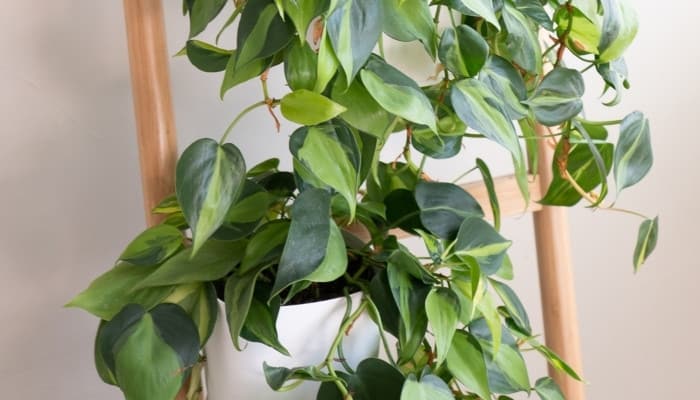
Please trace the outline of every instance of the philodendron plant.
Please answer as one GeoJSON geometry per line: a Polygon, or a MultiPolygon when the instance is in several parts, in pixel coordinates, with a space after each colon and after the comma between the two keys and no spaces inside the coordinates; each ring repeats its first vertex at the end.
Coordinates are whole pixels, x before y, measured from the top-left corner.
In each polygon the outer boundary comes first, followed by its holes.
{"type": "MultiPolygon", "coordinates": [[[[484,139],[494,141],[510,154],[523,199],[529,202],[528,181],[538,162],[537,141],[546,140],[556,147],[553,165],[554,178],[539,203],[554,206],[572,206],[582,201],[590,208],[612,210],[622,190],[641,181],[652,165],[649,125],[642,113],[635,112],[618,121],[596,121],[583,116],[584,73],[600,75],[608,92],[606,106],[616,105],[628,83],[623,53],[637,33],[636,15],[625,0],[348,0],[236,0],[216,40],[237,29],[234,51],[194,39],[227,7],[227,0],[185,0],[184,12],[189,15],[190,38],[182,52],[200,71],[224,72],[221,97],[246,80],[260,78],[261,94],[237,93],[252,104],[236,117],[220,139],[200,139],[188,146],[176,164],[176,192],[152,211],[163,215],[163,222],[142,232],[128,245],[114,266],[69,303],[101,318],[95,345],[95,365],[103,381],[120,387],[127,399],[172,400],[186,382],[190,398],[197,398],[205,345],[217,319],[217,298],[226,303],[226,320],[236,349],[245,341],[259,342],[286,354],[275,324],[281,306],[346,296],[347,312],[325,361],[292,369],[250,364],[246,368],[263,369],[272,389],[286,388],[299,380],[321,381],[317,399],[379,399],[386,400],[509,399],[514,392],[535,392],[544,400],[564,398],[551,378],[530,379],[521,352],[535,349],[554,366],[576,379],[582,378],[553,352],[538,341],[520,300],[506,282],[514,276],[507,250],[512,243],[500,234],[499,202],[487,164],[479,158],[473,162],[488,189],[492,211],[486,216],[475,199],[457,184],[432,180],[424,167],[427,158],[442,159],[457,156],[467,143],[484,139]],[[238,148],[227,140],[241,118],[256,107],[266,107],[272,116],[268,129],[279,129],[278,114],[301,126],[288,136],[294,171],[281,171],[276,157],[248,169],[238,148]],[[345,334],[363,312],[375,320],[386,355],[339,368],[333,364],[345,334]],[[418,42],[435,66],[436,76],[424,87],[405,74],[397,61],[384,57],[383,40],[388,37],[400,42],[418,42]],[[289,90],[270,94],[266,75],[275,68],[283,71],[289,90]],[[396,240],[398,230],[422,238],[426,250],[416,253],[396,240]],[[406,139],[402,153],[382,159],[382,148],[391,135],[406,139]],[[619,139],[613,144],[607,129],[619,125],[619,139]],[[535,125],[550,127],[548,134],[536,134],[535,125]],[[348,294],[363,292],[354,305],[348,294]]],[[[656,245],[658,219],[643,218],[632,264],[638,269],[656,245]]]]}

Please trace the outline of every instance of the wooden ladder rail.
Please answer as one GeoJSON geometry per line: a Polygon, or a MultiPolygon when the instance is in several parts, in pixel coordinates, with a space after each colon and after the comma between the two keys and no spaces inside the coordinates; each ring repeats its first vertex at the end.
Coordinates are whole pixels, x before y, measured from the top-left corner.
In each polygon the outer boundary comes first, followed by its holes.
{"type": "MultiPolygon", "coordinates": [[[[148,225],[156,224],[160,220],[149,212],[160,200],[174,192],[174,174],[177,157],[177,144],[171,95],[167,48],[162,4],[162,0],[123,0],[131,75],[131,80],[136,121],[145,212],[148,225]]],[[[526,210],[534,213],[535,230],[546,344],[578,371],[582,369],[574,287],[570,253],[567,214],[564,208],[544,207],[532,202],[526,210]]],[[[501,203],[501,212],[503,216],[523,214],[523,205],[513,177],[496,178],[495,186],[501,203]]],[[[551,165],[553,150],[545,140],[539,140],[540,164],[537,179],[532,180],[530,189],[534,198],[538,199],[552,178],[551,165]]],[[[584,385],[555,370],[550,365],[550,375],[558,382],[567,400],[585,400],[584,385]]],[[[487,212],[490,208],[487,191],[482,183],[464,185],[466,189],[476,198],[487,212]]],[[[545,134],[543,127],[537,127],[541,135],[545,134]]]]}

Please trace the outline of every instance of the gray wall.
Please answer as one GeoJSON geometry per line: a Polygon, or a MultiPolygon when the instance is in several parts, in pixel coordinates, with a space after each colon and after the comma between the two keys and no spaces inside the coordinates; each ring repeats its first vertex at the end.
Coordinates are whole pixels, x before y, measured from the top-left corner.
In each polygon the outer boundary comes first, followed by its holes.
{"type": "MultiPolygon", "coordinates": [[[[0,117],[3,141],[0,147],[0,219],[6,228],[0,231],[0,386],[5,397],[19,399],[119,399],[119,392],[101,383],[92,367],[92,341],[96,320],[80,310],[64,310],[60,306],[107,268],[126,242],[143,228],[141,200],[121,1],[62,1],[46,2],[4,2],[0,18],[0,117]]],[[[615,113],[595,105],[598,87],[589,87],[589,117],[609,120],[637,108],[646,111],[652,121],[657,165],[645,183],[626,192],[618,204],[661,216],[661,236],[656,254],[637,276],[632,275],[630,258],[638,221],[629,216],[578,209],[570,213],[585,367],[590,399],[634,399],[681,398],[694,391],[699,353],[695,340],[700,266],[692,250],[698,208],[695,204],[700,173],[691,156],[700,117],[697,74],[699,57],[692,40],[700,35],[695,2],[675,1],[673,9],[652,0],[637,0],[643,30],[628,56],[634,89],[626,94],[623,109],[615,113]]],[[[218,137],[235,113],[252,100],[237,100],[230,96],[222,104],[216,96],[220,76],[197,73],[184,59],[173,59],[171,66],[179,138],[183,144],[202,136],[218,137]]],[[[515,241],[516,284],[531,311],[535,325],[541,327],[531,222],[528,216],[508,220],[504,232],[515,241]]],[[[289,126],[280,134],[274,132],[264,110],[248,118],[232,139],[249,155],[249,164],[285,151],[289,126]]],[[[166,5],[170,50],[173,54],[184,41],[186,32],[177,1],[169,0],[166,5]]],[[[507,157],[492,146],[469,148],[470,155],[485,154],[502,174],[507,171],[507,157]]],[[[456,162],[432,164],[436,176],[448,178],[457,175],[462,168],[456,162]]],[[[532,369],[542,374],[544,366],[535,360],[532,369]]],[[[258,93],[254,84],[242,93],[258,93]]]]}

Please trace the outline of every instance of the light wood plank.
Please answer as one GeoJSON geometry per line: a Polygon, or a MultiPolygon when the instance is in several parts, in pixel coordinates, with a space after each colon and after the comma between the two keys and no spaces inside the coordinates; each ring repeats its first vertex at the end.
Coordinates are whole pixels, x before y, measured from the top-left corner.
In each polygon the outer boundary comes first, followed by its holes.
{"type": "Polygon", "coordinates": [[[131,74],[131,80],[139,150],[144,207],[147,222],[150,226],[158,222],[161,217],[150,213],[152,208],[164,198],[174,192],[175,168],[177,157],[177,144],[170,88],[169,63],[165,33],[163,12],[161,0],[123,0],[131,74]]]}
{"type": "MultiPolygon", "coordinates": [[[[578,372],[582,373],[582,363],[572,262],[570,254],[570,244],[567,209],[562,207],[544,207],[533,215],[538,259],[539,275],[546,344],[559,355],[578,372]]],[[[560,385],[566,400],[585,400],[584,384],[549,366],[549,375],[560,385]]],[[[547,187],[553,178],[552,161],[554,150],[549,140],[538,140],[540,160],[539,165],[539,177],[542,187],[547,187]]],[[[545,127],[537,126],[537,133],[542,136],[549,133],[545,127]]]]}

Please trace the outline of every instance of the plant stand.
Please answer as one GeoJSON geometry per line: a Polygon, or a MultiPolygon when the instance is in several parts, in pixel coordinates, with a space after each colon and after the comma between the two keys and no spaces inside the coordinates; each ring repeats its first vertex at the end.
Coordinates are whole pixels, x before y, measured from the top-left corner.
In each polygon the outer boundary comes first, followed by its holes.
{"type": "MultiPolygon", "coordinates": [[[[177,156],[177,147],[169,80],[168,57],[161,0],[124,0],[124,4],[133,96],[136,120],[146,220],[149,226],[159,222],[156,216],[151,215],[150,211],[161,199],[174,192],[174,173],[177,156]]],[[[582,366],[572,267],[570,255],[567,212],[564,208],[544,207],[532,202],[526,209],[534,215],[543,314],[546,344],[576,369],[580,371],[582,366]]],[[[514,178],[506,177],[495,180],[503,216],[521,214],[524,208],[514,178]]],[[[537,178],[533,179],[530,188],[535,199],[552,179],[551,163],[554,149],[548,140],[539,140],[540,165],[537,178]]],[[[555,371],[550,367],[550,375],[558,382],[567,400],[581,400],[585,398],[583,384],[555,371]]],[[[490,208],[485,185],[472,184],[465,187],[479,202],[486,211],[490,208]]],[[[538,127],[539,134],[545,134],[545,128],[538,127]]]]}

